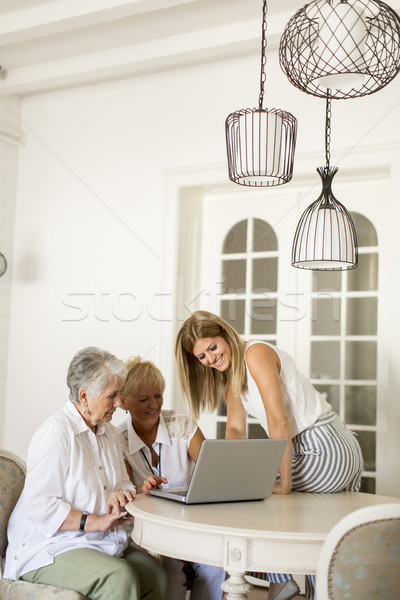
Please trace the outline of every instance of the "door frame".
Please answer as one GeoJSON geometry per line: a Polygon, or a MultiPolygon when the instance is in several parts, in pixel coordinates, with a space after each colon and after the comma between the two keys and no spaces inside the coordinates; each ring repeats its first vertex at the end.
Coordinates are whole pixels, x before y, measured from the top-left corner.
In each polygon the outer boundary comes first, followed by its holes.
{"type": "MultiPolygon", "coordinates": [[[[379,284],[380,306],[378,318],[379,328],[379,340],[378,383],[380,400],[377,407],[377,493],[393,496],[400,496],[400,439],[398,435],[398,426],[400,422],[400,403],[397,398],[397,391],[400,387],[400,354],[397,349],[400,336],[400,312],[396,299],[400,294],[400,278],[392,275],[398,271],[397,254],[392,251],[398,235],[396,224],[400,221],[400,204],[397,197],[400,186],[400,144],[393,144],[343,149],[335,152],[339,158],[335,165],[344,164],[336,177],[338,181],[360,182],[384,180],[391,189],[385,205],[377,197],[377,208],[385,222],[386,234],[379,241],[381,258],[379,266],[379,284]]],[[[178,279],[177,259],[179,254],[180,204],[185,195],[195,192],[199,198],[212,190],[228,190],[240,194],[242,187],[229,181],[226,163],[220,163],[165,170],[164,237],[162,293],[166,299],[158,328],[158,363],[168,383],[165,403],[167,407],[188,410],[182,400],[176,375],[176,368],[173,350],[176,333],[181,323],[182,311],[182,302],[178,302],[179,291],[182,286],[178,279]]],[[[323,161],[320,153],[308,153],[295,156],[295,179],[287,185],[300,188],[298,209],[301,213],[320,193],[320,182],[315,170],[323,161]]],[[[190,310],[196,309],[196,289],[188,305],[190,310]]],[[[348,210],[353,210],[353,206],[347,206],[348,210]]],[[[269,193],[264,188],[260,188],[265,193],[269,193]]]]}

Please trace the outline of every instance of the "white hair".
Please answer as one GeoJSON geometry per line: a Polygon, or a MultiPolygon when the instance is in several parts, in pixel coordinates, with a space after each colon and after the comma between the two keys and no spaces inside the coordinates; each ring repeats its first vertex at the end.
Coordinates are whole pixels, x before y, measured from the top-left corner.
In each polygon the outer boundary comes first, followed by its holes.
{"type": "Polygon", "coordinates": [[[115,377],[120,377],[125,380],[127,372],[127,368],[123,361],[108,352],[95,347],[87,347],[76,353],[69,366],[67,377],[67,382],[70,392],[69,398],[72,402],[79,403],[79,391],[85,388],[89,397],[98,397],[115,377]]]}

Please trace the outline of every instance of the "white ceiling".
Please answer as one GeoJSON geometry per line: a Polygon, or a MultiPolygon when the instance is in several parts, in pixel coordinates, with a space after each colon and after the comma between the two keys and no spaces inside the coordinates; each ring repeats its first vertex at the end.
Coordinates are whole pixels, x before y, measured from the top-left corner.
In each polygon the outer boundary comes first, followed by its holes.
{"type": "MultiPolygon", "coordinates": [[[[2,68],[0,83],[0,95],[27,94],[47,89],[97,81],[230,57],[260,50],[261,33],[262,0],[0,0],[0,64],[2,68]]],[[[305,4],[304,0],[270,0],[268,7],[268,23],[267,38],[269,47],[276,46],[286,23],[295,11],[305,4]]]]}
{"type": "MultiPolygon", "coordinates": [[[[54,88],[98,81],[237,56],[259,51],[261,36],[262,0],[0,0],[0,96],[12,94],[27,94],[54,88]]],[[[309,0],[268,0],[267,35],[268,48],[276,47],[286,24],[291,16],[309,0]]],[[[389,4],[395,9],[400,0],[389,0],[389,4]]]]}

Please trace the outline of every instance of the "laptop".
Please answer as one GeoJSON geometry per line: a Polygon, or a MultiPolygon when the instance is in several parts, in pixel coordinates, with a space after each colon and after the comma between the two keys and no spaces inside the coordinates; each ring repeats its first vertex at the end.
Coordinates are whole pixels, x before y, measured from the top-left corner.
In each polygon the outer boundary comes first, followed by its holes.
{"type": "Polygon", "coordinates": [[[208,439],[203,441],[188,487],[163,487],[149,490],[150,495],[189,504],[262,500],[270,497],[287,443],[286,439],[208,439]]]}

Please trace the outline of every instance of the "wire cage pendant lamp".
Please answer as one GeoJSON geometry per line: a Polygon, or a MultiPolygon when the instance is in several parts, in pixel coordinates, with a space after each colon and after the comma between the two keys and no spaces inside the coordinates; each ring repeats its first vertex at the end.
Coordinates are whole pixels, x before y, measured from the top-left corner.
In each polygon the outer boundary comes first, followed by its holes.
{"type": "Polygon", "coordinates": [[[326,97],[329,89],[331,98],[342,99],[361,97],[378,91],[388,84],[400,71],[400,18],[394,10],[380,0],[314,0],[295,13],[286,26],[280,42],[279,57],[281,67],[292,84],[305,92],[318,97],[326,97]]]}
{"type": "Polygon", "coordinates": [[[266,28],[267,0],[263,0],[260,89],[258,108],[250,109],[242,109],[228,115],[225,122],[225,126],[229,179],[240,185],[256,187],[266,187],[279,185],[289,182],[292,178],[297,129],[297,120],[291,113],[278,109],[265,109],[263,105],[264,100],[266,53],[266,28]]]}
{"type": "Polygon", "coordinates": [[[326,166],[316,168],[322,180],[322,190],[319,198],[308,207],[301,217],[296,230],[292,250],[292,266],[305,269],[318,270],[349,270],[355,268],[358,262],[358,249],[356,231],[350,214],[344,206],[334,196],[332,190],[332,179],[339,169],[330,165],[331,98],[328,91],[326,106],[326,120],[325,133],[326,155],[326,166]]]}

